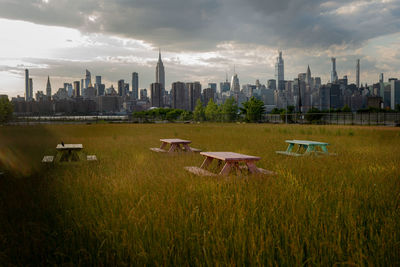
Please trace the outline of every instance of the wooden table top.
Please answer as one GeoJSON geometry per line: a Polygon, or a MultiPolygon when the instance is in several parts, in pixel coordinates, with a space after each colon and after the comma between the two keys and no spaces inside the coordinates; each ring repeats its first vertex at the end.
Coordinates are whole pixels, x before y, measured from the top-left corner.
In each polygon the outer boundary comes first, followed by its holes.
{"type": "Polygon", "coordinates": [[[160,139],[161,142],[172,144],[175,143],[184,144],[188,144],[192,142],[188,140],[178,139],[160,139]]]}
{"type": "Polygon", "coordinates": [[[201,152],[200,154],[204,156],[210,157],[225,161],[244,161],[248,160],[257,161],[261,159],[260,157],[252,156],[238,153],[232,152],[201,152]]]}
{"type": "Polygon", "coordinates": [[[330,145],[327,143],[314,141],[302,140],[286,140],[285,142],[294,144],[305,145],[330,145]]]}
{"type": "Polygon", "coordinates": [[[64,144],[64,147],[62,144],[58,144],[56,148],[58,150],[79,150],[83,149],[83,145],[81,144],[64,144]]]}

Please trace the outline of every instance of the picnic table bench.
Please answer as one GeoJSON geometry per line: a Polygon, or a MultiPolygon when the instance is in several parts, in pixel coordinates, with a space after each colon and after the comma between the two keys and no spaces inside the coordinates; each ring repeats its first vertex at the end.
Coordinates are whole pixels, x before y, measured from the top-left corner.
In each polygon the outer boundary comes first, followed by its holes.
{"type": "Polygon", "coordinates": [[[175,139],[159,139],[162,143],[160,148],[150,148],[150,150],[157,152],[161,152],[165,153],[166,152],[170,153],[175,152],[200,152],[201,150],[199,149],[190,147],[189,144],[191,144],[191,140],[175,139]],[[166,149],[169,144],[170,146],[168,150],[166,150],[166,149]]]}
{"type": "Polygon", "coordinates": [[[231,152],[200,152],[201,155],[205,156],[205,159],[200,167],[185,167],[186,170],[200,176],[214,176],[217,175],[207,170],[207,167],[211,164],[214,159],[218,161],[218,166],[222,165],[223,161],[225,163],[222,169],[219,173],[219,175],[228,175],[232,169],[236,169],[236,171],[241,171],[242,169],[246,169],[253,174],[257,173],[268,174],[270,175],[275,173],[261,168],[256,167],[255,163],[261,159],[260,157],[253,156],[231,152]],[[239,165],[240,163],[244,163],[244,165],[239,165]]]}
{"type": "Polygon", "coordinates": [[[83,148],[83,144],[58,144],[56,147],[57,152],[56,156],[44,156],[42,160],[43,163],[63,162],[80,161],[85,161],[83,160],[92,161],[97,161],[97,157],[94,155],[87,155],[87,156],[82,152],[83,148]]]}
{"type": "Polygon", "coordinates": [[[281,154],[293,156],[301,156],[308,155],[312,153],[322,154],[327,155],[329,155],[327,147],[329,144],[327,143],[314,141],[302,140],[286,140],[285,142],[289,144],[286,151],[276,151],[276,153],[281,154]],[[294,153],[294,148],[296,144],[298,147],[296,151],[294,153]]]}

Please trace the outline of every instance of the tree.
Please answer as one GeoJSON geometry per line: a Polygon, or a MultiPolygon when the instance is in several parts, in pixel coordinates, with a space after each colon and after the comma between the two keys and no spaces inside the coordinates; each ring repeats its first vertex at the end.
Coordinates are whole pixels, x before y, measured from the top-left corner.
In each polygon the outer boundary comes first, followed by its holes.
{"type": "Polygon", "coordinates": [[[184,121],[192,120],[193,119],[193,115],[192,112],[187,111],[183,111],[180,117],[181,120],[184,121]]]}
{"type": "Polygon", "coordinates": [[[226,122],[232,122],[236,120],[237,119],[238,107],[238,106],[234,98],[233,97],[229,97],[222,106],[221,111],[221,116],[223,121],[226,122]]]}
{"type": "Polygon", "coordinates": [[[400,112],[400,104],[396,104],[395,106],[395,110],[396,112],[400,112]]]}
{"type": "Polygon", "coordinates": [[[309,109],[306,114],[305,117],[306,120],[311,123],[320,121],[323,116],[323,115],[319,109],[312,107],[314,108],[309,109]]]}
{"type": "Polygon", "coordinates": [[[3,124],[8,122],[12,119],[13,111],[13,104],[7,99],[9,98],[0,98],[0,124],[3,124]]]}
{"type": "Polygon", "coordinates": [[[203,104],[200,99],[198,99],[193,113],[193,117],[195,121],[204,121],[205,119],[205,112],[203,104]]]}
{"type": "Polygon", "coordinates": [[[351,112],[351,110],[349,106],[347,105],[345,105],[342,109],[341,111],[344,112],[351,112]]]}
{"type": "Polygon", "coordinates": [[[206,120],[211,121],[217,121],[218,119],[219,111],[218,106],[215,102],[214,104],[213,98],[212,100],[211,98],[207,105],[205,109],[205,114],[206,120]]]}
{"type": "Polygon", "coordinates": [[[243,103],[243,108],[240,108],[242,114],[246,115],[245,116],[246,121],[252,122],[256,122],[261,121],[262,117],[262,116],[265,112],[265,110],[264,103],[260,100],[254,97],[251,97],[249,101],[243,103]]]}
{"type": "Polygon", "coordinates": [[[177,120],[180,116],[182,114],[183,110],[175,109],[170,110],[166,115],[165,118],[169,121],[173,121],[177,120]]]}

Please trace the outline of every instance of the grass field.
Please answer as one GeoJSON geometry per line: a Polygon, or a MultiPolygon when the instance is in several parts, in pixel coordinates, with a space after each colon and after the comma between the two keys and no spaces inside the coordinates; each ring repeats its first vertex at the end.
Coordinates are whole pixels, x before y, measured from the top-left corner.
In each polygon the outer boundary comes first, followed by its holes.
{"type": "Polygon", "coordinates": [[[0,161],[8,171],[0,180],[0,265],[250,265],[385,265],[400,266],[400,128],[279,125],[261,124],[130,124],[100,124],[94,125],[0,126],[0,161]],[[258,166],[276,172],[276,177],[261,176],[197,177],[186,172],[184,166],[200,166],[203,159],[199,154],[170,155],[154,153],[148,148],[160,146],[159,138],[180,138],[192,140],[194,147],[209,151],[231,151],[263,157],[258,166]],[[62,140],[66,143],[83,143],[86,152],[98,155],[98,163],[74,163],[45,167],[40,163],[42,156],[55,154],[55,145],[62,140]],[[307,139],[331,143],[329,150],[339,156],[294,158],[276,154],[276,150],[286,150],[285,139],[307,139]]]}

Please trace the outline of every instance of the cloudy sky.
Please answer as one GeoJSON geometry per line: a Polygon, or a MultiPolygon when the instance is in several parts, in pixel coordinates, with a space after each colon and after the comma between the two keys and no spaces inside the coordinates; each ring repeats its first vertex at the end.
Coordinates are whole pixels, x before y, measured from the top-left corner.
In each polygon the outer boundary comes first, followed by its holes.
{"type": "Polygon", "coordinates": [[[162,52],[166,75],[167,90],[173,81],[201,81],[204,87],[208,82],[223,82],[226,72],[231,77],[234,64],[241,83],[254,83],[257,78],[263,83],[274,77],[274,64],[278,49],[283,50],[285,65],[285,80],[293,79],[300,72],[305,72],[309,63],[313,76],[320,76],[323,82],[329,82],[331,56],[337,57],[337,69],[339,76],[348,75],[351,82],[355,82],[355,66],[357,57],[361,59],[361,82],[370,83],[377,81],[379,73],[385,73],[385,78],[400,77],[400,0],[394,0],[167,0],[0,0],[0,94],[5,93],[11,96],[24,95],[24,69],[28,68],[34,81],[34,92],[45,89],[48,74],[51,78],[53,93],[65,82],[72,82],[84,77],[85,69],[89,69],[93,77],[100,74],[107,87],[121,79],[130,82],[131,73],[135,71],[139,73],[140,88],[147,88],[155,79],[155,67],[160,47],[162,52]]]}

